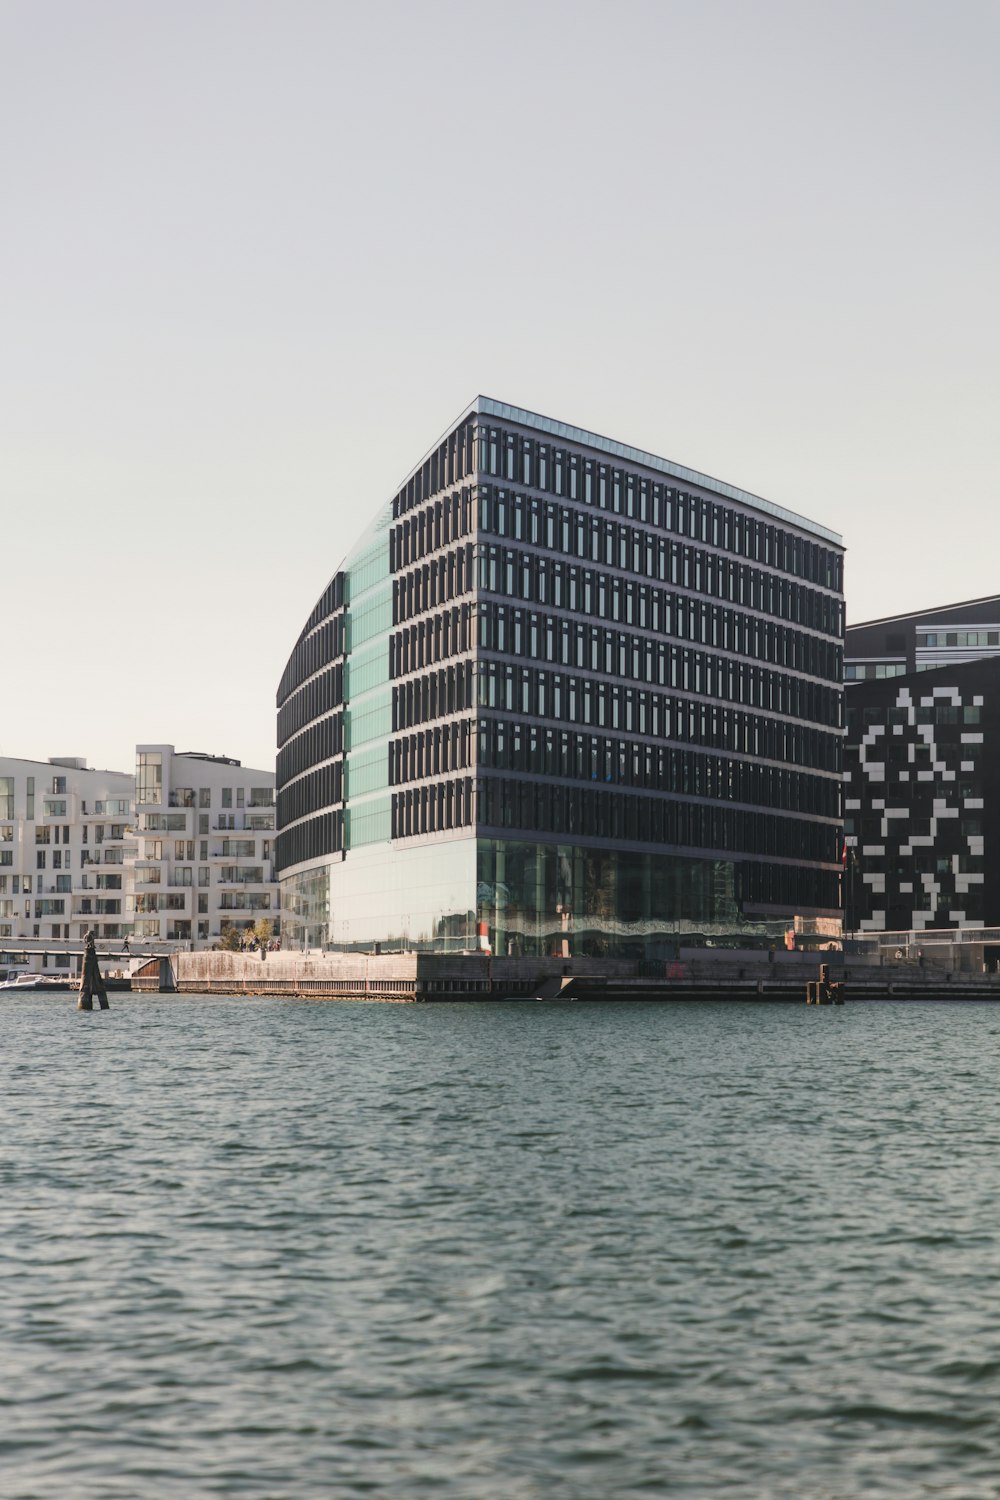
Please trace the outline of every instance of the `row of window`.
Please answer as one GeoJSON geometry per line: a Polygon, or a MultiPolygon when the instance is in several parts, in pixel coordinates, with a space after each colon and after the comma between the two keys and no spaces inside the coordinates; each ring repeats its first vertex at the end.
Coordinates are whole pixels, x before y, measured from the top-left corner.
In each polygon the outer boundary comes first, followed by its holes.
{"type": "MultiPolygon", "coordinates": [[[[476,761],[483,767],[615,785],[662,793],[741,803],[837,819],[841,810],[840,781],[832,777],[820,777],[757,762],[735,759],[659,744],[634,742],[492,717],[480,719],[477,728],[476,761]]],[[[396,746],[394,769],[412,772],[393,779],[408,780],[432,773],[420,769],[422,762],[417,746],[402,755],[396,746]]]]}
{"type": "Polygon", "coordinates": [[[343,655],[345,643],[345,617],[342,611],[335,616],[326,619],[299,640],[283,672],[277,695],[277,707],[281,707],[293,691],[304,681],[336,658],[343,655]]]}
{"type": "Polygon", "coordinates": [[[340,809],[326,811],[303,822],[281,831],[277,836],[275,862],[280,871],[306,861],[339,853],[343,847],[343,815],[340,809]]]}
{"type": "MultiPolygon", "coordinates": [[[[684,596],[667,595],[662,612],[655,606],[651,612],[658,625],[655,636],[672,636],[820,678],[832,684],[840,682],[840,647],[834,643],[781,624],[684,596]]],[[[573,622],[511,605],[488,601],[477,606],[480,619],[491,623],[478,629],[479,645],[514,654],[557,661],[559,648],[547,638],[557,631],[563,636],[574,630],[578,641],[588,629],[591,643],[600,642],[605,661],[592,669],[628,674],[630,665],[621,650],[637,650],[637,637],[611,629],[602,623],[573,622]]]]}
{"type": "Polygon", "coordinates": [[[282,788],[278,795],[278,814],[280,826],[284,827],[320,809],[327,808],[343,801],[343,760],[337,759],[319,766],[282,788]]]}
{"type": "MultiPolygon", "coordinates": [[[[675,620],[682,608],[700,609],[707,619],[709,600],[682,597],[656,584],[641,583],[630,575],[613,574],[571,563],[551,555],[524,552],[494,544],[478,544],[476,550],[478,562],[478,585],[481,591],[568,610],[602,620],[636,625],[666,635],[682,633],[675,620]]],[[[839,602],[806,590],[786,580],[753,571],[729,602],[831,636],[839,646],[839,602]]],[[[735,613],[729,608],[718,608],[714,616],[720,626],[735,613]]]]}
{"type": "Polygon", "coordinates": [[[471,649],[473,642],[472,630],[473,606],[466,603],[437,612],[395,632],[390,641],[390,677],[400,677],[471,649]]]}
{"type": "MultiPolygon", "coordinates": [[[[891,843],[909,843],[913,837],[930,837],[932,830],[932,815],[936,818],[935,846],[918,846],[905,856],[912,869],[930,871],[936,868],[934,861],[943,861],[942,868],[952,869],[952,855],[959,854],[962,868],[982,868],[984,856],[971,854],[967,846],[968,839],[984,836],[984,820],[980,815],[945,818],[931,812],[934,799],[929,795],[923,800],[927,815],[921,816],[907,808],[905,817],[884,819],[880,813],[860,817],[856,814],[844,817],[845,836],[857,835],[863,845],[883,848],[890,843],[890,857],[895,858],[898,852],[891,849],[891,843]]],[[[886,857],[863,852],[861,856],[864,868],[884,868],[881,863],[876,865],[871,862],[886,857]]]]}
{"type": "Polygon", "coordinates": [[[399,785],[449,773],[457,769],[465,769],[473,766],[475,744],[471,719],[463,719],[393,739],[389,747],[389,784],[399,785]]]}
{"type": "Polygon", "coordinates": [[[714,702],[685,699],[646,689],[496,662],[482,662],[478,672],[478,705],[503,712],[615,730],[662,740],[678,740],[741,755],[785,762],[813,769],[840,772],[842,736],[831,732],[771,718],[714,702]]]}
{"type": "MultiPolygon", "coordinates": [[[[105,865],[124,865],[125,849],[114,849],[104,848],[102,861],[100,854],[94,855],[87,849],[82,849],[79,854],[80,868],[86,868],[101,863],[105,865]]],[[[72,851],[67,848],[52,849],[52,870],[70,869],[72,864],[72,851]]],[[[36,868],[43,870],[47,868],[49,850],[45,847],[38,847],[36,851],[36,868]]],[[[0,849],[0,866],[12,866],[14,862],[12,849],[0,849]]]]}
{"type": "Polygon", "coordinates": [[[392,624],[398,625],[427,610],[435,608],[471,591],[474,585],[474,561],[472,544],[468,543],[393,578],[392,624]]]}
{"type": "MultiPolygon", "coordinates": [[[[394,634],[390,643],[390,677],[401,677],[472,649],[471,621],[478,618],[475,640],[481,649],[639,680],[679,686],[689,670],[680,666],[679,648],[662,640],[488,600],[476,606],[467,604],[424,617],[394,634]]],[[[756,662],[764,661],[834,682],[838,681],[839,649],[831,643],[752,616],[742,616],[683,598],[677,600],[675,631],[746,656],[756,662]]],[[[840,696],[837,692],[832,721],[839,722],[840,696]]]]}
{"type": "Polygon", "coordinates": [[[522,656],[604,674],[614,679],[668,687],[839,728],[841,721],[841,691],[758,665],[578,622],[533,616],[525,628],[524,611],[509,610],[503,606],[486,606],[480,611],[479,646],[503,657],[522,656]]]}
{"type": "Polygon", "coordinates": [[[328,668],[308,680],[292,692],[278,711],[277,720],[277,737],[279,748],[283,746],[297,731],[343,702],[344,666],[343,659],[339,659],[328,668]]]}
{"type": "Polygon", "coordinates": [[[839,830],[833,826],[712,803],[701,803],[651,797],[606,789],[499,777],[481,777],[477,784],[478,826],[487,835],[491,829],[600,839],[835,864],[839,854],[839,830]]]}
{"type": "Polygon", "coordinates": [[[755,860],[742,862],[736,866],[736,888],[739,901],[744,910],[781,913],[818,911],[837,916],[841,911],[840,874],[827,870],[755,860]]]}
{"type": "Polygon", "coordinates": [[[394,527],[390,535],[390,570],[395,573],[428,555],[471,533],[474,515],[470,490],[466,488],[440,498],[394,527]]]}
{"type": "Polygon", "coordinates": [[[343,713],[338,709],[315,722],[285,743],[277,753],[276,770],[276,780],[280,790],[296,777],[319,763],[343,752],[343,713]]]}
{"type": "Polygon", "coordinates": [[[394,794],[392,798],[391,837],[395,839],[431,833],[472,825],[474,818],[473,780],[467,776],[394,794]]]}
{"type": "Polygon", "coordinates": [[[470,660],[405,681],[393,688],[392,727],[394,731],[409,729],[419,724],[473,707],[474,700],[474,665],[470,660]]]}
{"type": "Polygon", "coordinates": [[[847,724],[852,739],[859,740],[864,727],[880,724],[907,726],[911,722],[919,724],[956,725],[979,725],[982,711],[980,705],[959,706],[936,698],[932,704],[920,705],[914,708],[904,707],[887,708],[883,705],[867,706],[860,710],[849,706],[847,714],[847,724]]]}
{"type": "Polygon", "coordinates": [[[843,673],[845,682],[869,680],[879,680],[904,675],[907,671],[907,664],[903,662],[847,662],[844,666],[843,673]]]}
{"type": "Polygon", "coordinates": [[[161,893],[150,892],[135,895],[135,910],[137,915],[154,913],[160,911],[185,911],[187,907],[187,896],[182,893],[161,893]]]}
{"type": "Polygon", "coordinates": [[[605,510],[665,531],[679,533],[798,576],[839,592],[842,586],[842,558],[839,552],[793,533],[768,520],[735,509],[725,503],[688,492],[624,467],[560,448],[534,437],[493,427],[477,429],[474,459],[477,472],[605,510]]]}
{"type": "Polygon", "coordinates": [[[731,602],[740,602],[786,618],[800,618],[798,600],[807,598],[806,622],[813,617],[826,622],[820,627],[840,636],[843,602],[760,569],[635,527],[501,491],[482,490],[478,503],[480,532],[529,543],[558,555],[620,570],[628,574],[684,587],[731,602]]]}
{"type": "Polygon", "coordinates": [[[991,646],[996,647],[1000,646],[1000,630],[981,630],[916,632],[916,644],[918,648],[981,647],[991,646]]]}

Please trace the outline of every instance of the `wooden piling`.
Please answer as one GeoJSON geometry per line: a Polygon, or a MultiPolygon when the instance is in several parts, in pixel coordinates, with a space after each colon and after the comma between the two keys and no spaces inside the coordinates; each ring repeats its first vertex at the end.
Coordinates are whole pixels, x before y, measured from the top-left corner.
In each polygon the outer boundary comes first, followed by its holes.
{"type": "Polygon", "coordinates": [[[79,991],[77,1010],[93,1011],[93,999],[98,998],[100,1010],[109,1009],[105,983],[101,974],[95,943],[95,935],[93,931],[88,931],[84,940],[85,944],[79,991]]]}
{"type": "Polygon", "coordinates": [[[842,983],[831,981],[829,977],[829,968],[828,964],[821,964],[819,971],[819,978],[815,981],[806,981],[806,1003],[819,1005],[828,1004],[843,1005],[842,983]]]}

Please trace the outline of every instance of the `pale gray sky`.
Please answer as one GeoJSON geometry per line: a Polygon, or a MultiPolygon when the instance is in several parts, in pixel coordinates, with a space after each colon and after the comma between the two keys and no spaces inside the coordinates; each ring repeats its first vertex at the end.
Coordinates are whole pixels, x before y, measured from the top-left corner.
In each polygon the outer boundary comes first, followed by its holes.
{"type": "Polygon", "coordinates": [[[0,545],[3,631],[0,753],[40,758],[69,753],[127,770],[135,742],[160,740],[273,765],[275,684],[307,613],[358,532],[452,417],[479,391],[608,434],[749,489],[844,532],[850,619],[999,591],[994,501],[998,468],[998,1],[659,0],[345,4],[338,0],[0,0],[0,545]]]}

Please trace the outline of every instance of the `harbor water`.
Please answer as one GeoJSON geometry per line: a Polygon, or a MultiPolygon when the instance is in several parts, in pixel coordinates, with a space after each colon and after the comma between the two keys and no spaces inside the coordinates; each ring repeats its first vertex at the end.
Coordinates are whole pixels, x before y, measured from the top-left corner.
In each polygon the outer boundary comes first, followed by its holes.
{"type": "Polygon", "coordinates": [[[513,1004],[394,1005],[113,995],[109,1013],[77,1014],[72,997],[39,994],[4,998],[0,1088],[0,1491],[5,1500],[195,1500],[217,1496],[279,1500],[641,1500],[670,1496],[798,1500],[1000,1496],[1000,1011],[988,1005],[513,1004]]]}

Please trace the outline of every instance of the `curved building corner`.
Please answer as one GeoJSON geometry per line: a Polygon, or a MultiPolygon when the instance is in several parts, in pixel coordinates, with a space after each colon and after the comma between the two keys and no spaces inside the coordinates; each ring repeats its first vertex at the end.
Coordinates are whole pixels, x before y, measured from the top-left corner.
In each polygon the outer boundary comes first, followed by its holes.
{"type": "Polygon", "coordinates": [[[286,946],[666,958],[680,943],[773,944],[788,931],[827,938],[840,934],[843,611],[841,540],[824,527],[727,484],[600,436],[480,396],[417,465],[331,580],[306,622],[278,689],[277,847],[286,946]]]}

